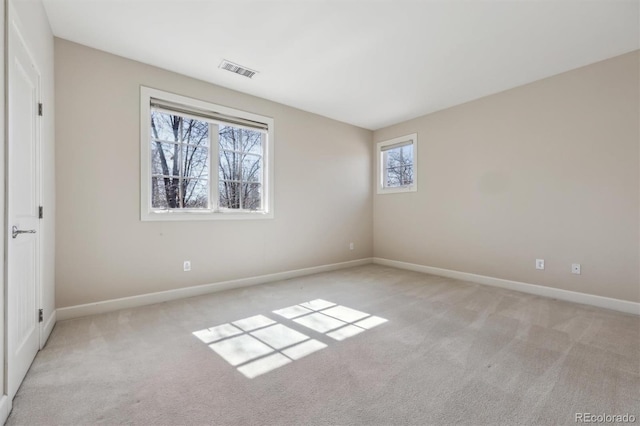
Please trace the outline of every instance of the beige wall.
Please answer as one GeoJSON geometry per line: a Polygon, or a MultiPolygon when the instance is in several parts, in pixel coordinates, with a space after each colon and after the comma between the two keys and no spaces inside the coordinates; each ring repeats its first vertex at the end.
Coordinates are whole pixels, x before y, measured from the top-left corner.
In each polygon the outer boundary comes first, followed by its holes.
{"type": "Polygon", "coordinates": [[[371,131],[352,126],[112,55],[63,40],[55,39],[56,101],[57,230],[56,293],[57,307],[63,307],[190,286],[370,257],[372,253],[371,131]],[[140,222],[139,93],[140,84],[272,117],[275,121],[275,218],[271,220],[172,222],[140,222]],[[192,260],[192,272],[182,272],[183,260],[192,260]],[[348,243],[355,242],[355,250],[349,251],[348,243]]]}
{"type": "Polygon", "coordinates": [[[78,45],[56,38],[57,229],[56,286],[57,307],[61,307],[350,260],[372,256],[502,278],[632,301],[640,301],[640,253],[639,52],[631,53],[374,132],[374,143],[417,131],[419,140],[420,184],[418,193],[374,195],[372,223],[372,158],[369,131],[78,45]],[[274,117],[276,146],[275,219],[258,221],[146,222],[139,221],[139,85],[144,85],[274,117]],[[534,259],[545,258],[546,270],[534,270],[534,259]],[[570,274],[570,263],[582,264],[582,275],[570,274]],[[182,273],[182,260],[192,260],[193,272],[182,273]],[[353,241],[357,249],[348,251],[348,242],[353,241]]]}
{"type": "Polygon", "coordinates": [[[639,266],[639,55],[637,51],[374,132],[375,143],[417,131],[419,142],[419,189],[417,193],[374,195],[374,256],[383,258],[525,282],[631,301],[640,301],[639,266]],[[545,258],[546,270],[537,272],[534,267],[535,258],[545,258]],[[582,264],[582,275],[571,275],[570,263],[582,264]]]}

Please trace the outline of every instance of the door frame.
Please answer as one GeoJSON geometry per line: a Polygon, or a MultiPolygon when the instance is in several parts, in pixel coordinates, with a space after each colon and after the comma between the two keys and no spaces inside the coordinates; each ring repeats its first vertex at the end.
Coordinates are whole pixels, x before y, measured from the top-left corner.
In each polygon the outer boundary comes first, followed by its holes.
{"type": "Polygon", "coordinates": [[[8,99],[6,95],[8,86],[7,81],[6,68],[8,53],[8,0],[2,0],[0,11],[1,30],[0,39],[3,49],[0,74],[2,101],[0,108],[0,129],[2,137],[2,143],[0,147],[0,176],[2,176],[2,183],[0,187],[0,216],[2,244],[0,248],[0,254],[3,260],[0,265],[0,278],[2,282],[0,294],[0,351],[1,370],[0,379],[0,423],[4,424],[12,407],[12,402],[8,397],[8,373],[6,364],[8,352],[7,347],[7,339],[8,331],[6,317],[7,308],[6,301],[7,284],[5,262],[5,248],[7,244],[6,235],[6,202],[5,198],[6,190],[6,150],[8,137],[7,126],[7,107],[8,99]]]}

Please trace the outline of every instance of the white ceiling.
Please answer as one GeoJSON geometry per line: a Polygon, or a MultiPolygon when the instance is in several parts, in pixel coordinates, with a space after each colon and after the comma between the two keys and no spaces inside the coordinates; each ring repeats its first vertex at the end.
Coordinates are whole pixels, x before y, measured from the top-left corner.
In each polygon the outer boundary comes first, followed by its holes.
{"type": "Polygon", "coordinates": [[[468,1],[456,0],[424,1],[305,0],[43,0],[55,35],[85,45],[366,128],[376,129],[640,48],[639,34],[640,0],[518,0],[468,1]],[[251,80],[217,68],[223,58],[259,71],[251,80]]]}

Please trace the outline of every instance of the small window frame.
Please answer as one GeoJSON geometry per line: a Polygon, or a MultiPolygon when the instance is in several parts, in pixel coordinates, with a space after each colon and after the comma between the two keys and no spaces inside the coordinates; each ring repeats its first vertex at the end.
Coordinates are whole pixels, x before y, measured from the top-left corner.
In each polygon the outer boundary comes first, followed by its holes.
{"type": "Polygon", "coordinates": [[[385,194],[415,192],[418,190],[418,141],[417,132],[407,135],[376,143],[376,194],[385,194]],[[412,184],[408,185],[393,187],[386,187],[384,184],[385,175],[384,152],[384,148],[389,146],[402,144],[411,145],[413,149],[413,180],[412,184]]]}
{"type": "MultiPolygon", "coordinates": [[[[274,215],[274,165],[274,122],[272,118],[164,91],[143,86],[140,87],[140,221],[174,221],[272,219],[274,215]],[[211,111],[223,115],[266,124],[267,128],[263,137],[264,147],[262,161],[263,170],[262,195],[263,209],[259,211],[241,210],[222,208],[216,208],[218,200],[210,199],[211,208],[205,209],[153,209],[151,201],[151,188],[152,184],[151,163],[152,159],[150,126],[149,122],[151,115],[151,99],[157,99],[197,110],[211,111]]],[[[209,147],[210,175],[210,197],[218,195],[218,157],[214,163],[214,155],[218,156],[218,142],[217,135],[210,135],[209,147]]],[[[243,127],[230,123],[235,127],[243,127]]],[[[219,122],[224,125],[228,123],[219,122]]]]}

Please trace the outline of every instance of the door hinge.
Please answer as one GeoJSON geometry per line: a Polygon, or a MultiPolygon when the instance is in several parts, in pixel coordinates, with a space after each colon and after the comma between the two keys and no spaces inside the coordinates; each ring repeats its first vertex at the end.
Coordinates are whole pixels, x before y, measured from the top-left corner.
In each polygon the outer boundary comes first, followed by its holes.
{"type": "Polygon", "coordinates": [[[43,322],[43,309],[39,309],[38,312],[38,319],[40,323],[43,322]]]}
{"type": "Polygon", "coordinates": [[[39,219],[42,219],[43,217],[43,206],[39,206],[39,219]]]}
{"type": "Polygon", "coordinates": [[[38,103],[38,114],[39,116],[43,116],[43,105],[42,103],[38,103]]]}

